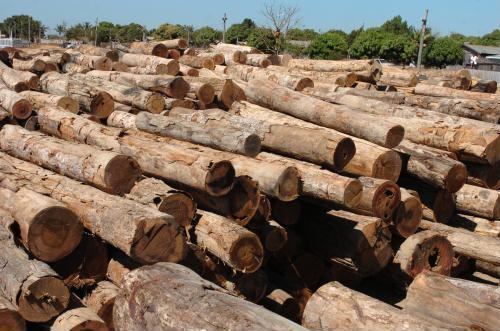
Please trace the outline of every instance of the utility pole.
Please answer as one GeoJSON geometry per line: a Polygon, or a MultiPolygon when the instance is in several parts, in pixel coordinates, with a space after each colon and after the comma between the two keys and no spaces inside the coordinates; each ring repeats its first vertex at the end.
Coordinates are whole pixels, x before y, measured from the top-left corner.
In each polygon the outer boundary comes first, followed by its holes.
{"type": "Polygon", "coordinates": [[[98,26],[98,16],[96,19],[95,34],[95,39],[94,46],[97,46],[97,42],[98,26]]]}
{"type": "Polygon", "coordinates": [[[28,17],[28,46],[31,46],[31,17],[28,17]]]}
{"type": "Polygon", "coordinates": [[[422,19],[422,26],[420,38],[419,48],[418,53],[417,64],[417,68],[421,68],[421,64],[423,48],[424,38],[426,30],[426,26],[428,14],[428,9],[426,9],[425,12],[424,16],[422,19]]]}
{"type": "Polygon", "coordinates": [[[223,23],[223,43],[226,43],[226,25],[227,17],[225,12],[224,15],[222,19],[223,23]]]}

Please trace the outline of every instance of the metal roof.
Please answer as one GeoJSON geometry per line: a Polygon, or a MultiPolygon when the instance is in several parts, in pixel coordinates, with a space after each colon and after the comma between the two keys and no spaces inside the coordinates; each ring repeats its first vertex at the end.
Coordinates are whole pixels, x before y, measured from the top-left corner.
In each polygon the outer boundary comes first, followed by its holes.
{"type": "Polygon", "coordinates": [[[483,55],[496,55],[500,54],[500,47],[489,46],[479,45],[474,45],[466,42],[463,46],[468,50],[470,50],[476,53],[483,55]]]}

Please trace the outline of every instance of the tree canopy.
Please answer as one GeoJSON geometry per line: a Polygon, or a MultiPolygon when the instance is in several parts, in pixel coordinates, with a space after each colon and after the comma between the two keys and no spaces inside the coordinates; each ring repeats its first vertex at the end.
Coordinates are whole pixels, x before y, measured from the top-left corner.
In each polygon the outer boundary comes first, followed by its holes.
{"type": "Polygon", "coordinates": [[[337,31],[331,31],[318,36],[312,41],[309,47],[309,56],[314,59],[328,59],[335,60],[342,59],[346,57],[348,52],[348,47],[347,36],[345,33],[341,33],[337,31]]]}

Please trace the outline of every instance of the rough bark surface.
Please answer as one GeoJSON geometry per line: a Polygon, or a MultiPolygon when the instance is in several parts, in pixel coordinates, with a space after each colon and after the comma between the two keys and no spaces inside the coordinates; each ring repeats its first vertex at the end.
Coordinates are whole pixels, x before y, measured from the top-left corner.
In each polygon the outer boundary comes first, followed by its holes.
{"type": "Polygon", "coordinates": [[[0,106],[4,109],[8,111],[14,118],[21,119],[26,119],[31,116],[32,112],[32,106],[30,102],[15,92],[10,90],[0,81],[0,106]]]}
{"type": "Polygon", "coordinates": [[[72,309],[71,309],[58,316],[52,325],[50,330],[57,331],[79,331],[84,330],[101,331],[105,331],[109,330],[104,321],[94,312],[90,309],[86,307],[81,307],[72,309]]]}
{"type": "Polygon", "coordinates": [[[60,107],[72,113],[78,113],[79,109],[79,105],[78,102],[70,97],[55,95],[33,91],[24,91],[18,94],[27,100],[32,104],[33,108],[38,109],[48,106],[60,107]]]}
{"type": "Polygon", "coordinates": [[[135,66],[148,68],[148,67],[155,71],[154,73],[159,74],[163,74],[176,75],[179,71],[179,64],[176,60],[163,58],[151,55],[135,54],[124,54],[120,57],[120,61],[124,63],[129,66],[135,66]]]}
{"type": "Polygon", "coordinates": [[[119,287],[108,281],[102,281],[97,284],[97,286],[82,300],[86,307],[92,311],[105,322],[107,326],[110,330],[114,330],[113,319],[113,308],[116,296],[118,295],[120,291],[119,287]]]}
{"type": "Polygon", "coordinates": [[[457,210],[470,214],[491,219],[500,220],[500,195],[499,191],[475,186],[466,184],[456,193],[456,204],[457,210]]]}

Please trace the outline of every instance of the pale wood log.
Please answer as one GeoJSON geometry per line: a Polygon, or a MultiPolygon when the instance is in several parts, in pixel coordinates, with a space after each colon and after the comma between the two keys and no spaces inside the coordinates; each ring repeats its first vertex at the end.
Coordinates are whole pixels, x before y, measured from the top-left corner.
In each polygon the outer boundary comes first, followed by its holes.
{"type": "Polygon", "coordinates": [[[496,93],[497,91],[497,85],[498,85],[496,80],[477,80],[473,79],[470,87],[470,91],[476,92],[491,93],[496,93]]]}
{"type": "Polygon", "coordinates": [[[473,232],[481,235],[485,235],[495,237],[500,237],[500,221],[494,221],[474,216],[462,214],[455,214],[451,220],[448,225],[455,227],[466,229],[473,232]]]}
{"type": "Polygon", "coordinates": [[[29,89],[37,89],[39,79],[37,75],[33,73],[24,71],[16,70],[9,67],[0,61],[0,77],[3,81],[2,86],[3,83],[11,89],[17,92],[29,89]]]}
{"type": "Polygon", "coordinates": [[[118,295],[120,290],[117,286],[112,283],[108,281],[100,281],[97,285],[83,300],[83,302],[87,308],[91,310],[105,322],[107,327],[113,331],[114,327],[112,316],[112,312],[116,296],[118,295]]]}
{"type": "Polygon", "coordinates": [[[183,78],[179,77],[164,75],[141,75],[129,73],[119,72],[99,71],[95,70],[88,73],[87,76],[95,77],[125,85],[133,87],[136,86],[149,91],[161,93],[173,98],[181,99],[185,97],[189,90],[189,85],[183,78]]]}
{"type": "Polygon", "coordinates": [[[184,77],[191,85],[195,82],[203,83],[211,85],[215,89],[216,101],[219,106],[224,109],[229,109],[234,102],[246,100],[245,91],[233,80],[229,79],[225,79],[213,77],[184,77]]]}
{"type": "Polygon", "coordinates": [[[481,101],[490,101],[499,102],[500,98],[497,94],[487,93],[468,91],[459,90],[451,88],[432,85],[427,85],[423,83],[418,83],[414,89],[414,93],[420,95],[425,95],[438,97],[459,98],[463,98],[481,101]]]}
{"type": "Polygon", "coordinates": [[[322,84],[328,84],[332,88],[334,88],[334,84],[340,86],[352,86],[356,83],[357,77],[358,72],[330,72],[312,71],[273,65],[266,68],[269,70],[281,72],[309,78],[314,80],[314,87],[317,87],[322,84]]]}
{"type": "Polygon", "coordinates": [[[314,71],[364,71],[368,70],[373,74],[380,72],[382,72],[382,68],[380,64],[373,60],[346,60],[342,61],[326,60],[293,59],[292,59],[286,63],[288,67],[314,71]]]}
{"type": "Polygon", "coordinates": [[[196,55],[196,50],[193,48],[186,48],[182,50],[182,54],[191,55],[196,55]]]}
{"type": "Polygon", "coordinates": [[[356,84],[357,76],[355,72],[349,72],[344,74],[345,73],[331,74],[329,81],[323,80],[314,80],[314,88],[323,89],[323,90],[332,88],[332,86],[345,87],[352,87],[356,84]]]}
{"type": "Polygon", "coordinates": [[[55,95],[33,91],[24,91],[19,93],[19,95],[27,100],[32,104],[33,108],[38,109],[47,106],[53,106],[62,108],[72,113],[78,113],[79,109],[79,105],[78,102],[70,97],[64,96],[55,95]]]}
{"type": "Polygon", "coordinates": [[[99,150],[90,146],[72,143],[37,132],[28,131],[16,126],[7,125],[0,132],[0,148],[5,152],[18,158],[28,161],[66,176],[94,186],[110,194],[122,195],[129,192],[141,175],[140,167],[133,158],[111,152],[99,150]]]}
{"type": "Polygon", "coordinates": [[[178,72],[184,76],[188,76],[197,77],[200,75],[199,70],[183,64],[179,64],[180,67],[178,72]]]}
{"type": "Polygon", "coordinates": [[[27,162],[16,159],[1,152],[0,166],[3,177],[0,185],[11,185],[18,188],[25,187],[40,193],[47,193],[53,198],[63,203],[78,216],[83,224],[87,229],[142,263],[154,263],[161,260],[179,261],[185,252],[185,246],[184,237],[173,217],[126,199],[110,195],[99,190],[79,183],[74,180],[54,173],[27,162]]]}
{"type": "MultiPolygon", "coordinates": [[[[271,65],[271,61],[269,59],[269,55],[263,54],[247,54],[247,58],[245,64],[257,67],[266,68],[270,65],[271,65]]],[[[221,63],[216,63],[219,64],[223,64],[221,63]]]]}
{"type": "Polygon", "coordinates": [[[401,92],[385,92],[374,90],[361,90],[353,88],[336,87],[332,87],[332,91],[339,93],[359,96],[378,100],[388,102],[395,104],[403,104],[408,96],[401,92]]]}
{"type": "Polygon", "coordinates": [[[211,70],[215,70],[215,65],[214,60],[210,57],[184,55],[179,58],[179,63],[195,68],[199,69],[202,68],[206,68],[211,70]]]}
{"type": "Polygon", "coordinates": [[[118,109],[117,111],[115,106],[115,110],[110,114],[106,120],[106,124],[109,126],[119,128],[131,129],[135,129],[137,130],[135,123],[136,116],[133,114],[119,110],[118,109]]]}
{"type": "Polygon", "coordinates": [[[198,81],[190,81],[189,84],[190,86],[189,93],[194,94],[194,95],[198,100],[204,104],[209,104],[213,102],[215,97],[215,90],[212,85],[198,81]]]}
{"type": "Polygon", "coordinates": [[[114,102],[114,111],[107,117],[109,118],[115,111],[128,113],[132,114],[136,114],[140,112],[141,110],[136,108],[132,106],[126,105],[118,102],[114,102]]]}
{"type": "Polygon", "coordinates": [[[129,49],[130,53],[139,54],[152,55],[157,56],[162,58],[166,58],[168,54],[168,48],[164,44],[157,42],[131,42],[129,49]]]}
{"type": "Polygon", "coordinates": [[[166,102],[165,108],[166,110],[170,110],[174,108],[175,107],[179,107],[191,109],[194,109],[195,106],[193,101],[188,99],[181,99],[165,98],[165,104],[166,102]]]}
{"type": "MultiPolygon", "coordinates": [[[[225,58],[223,53],[211,52],[199,52],[201,53],[197,53],[196,56],[203,57],[209,57],[213,60],[215,65],[223,65],[225,61],[225,58]]],[[[183,53],[186,55],[190,55],[191,54],[187,54],[183,53]]]]}
{"type": "Polygon", "coordinates": [[[199,189],[204,190],[213,195],[225,195],[232,186],[235,174],[232,164],[221,156],[214,150],[210,150],[205,153],[196,152],[196,144],[190,148],[173,144],[174,140],[169,138],[157,136],[137,131],[124,131],[120,129],[107,127],[84,119],[76,115],[59,111],[53,108],[46,108],[39,113],[41,127],[43,131],[67,140],[83,143],[130,156],[136,159],[143,171],[148,174],[199,189]]]}
{"type": "Polygon", "coordinates": [[[108,58],[104,56],[98,56],[83,54],[77,51],[71,50],[67,50],[62,56],[63,63],[74,63],[86,68],[98,70],[103,70],[108,71],[112,69],[112,61],[108,58]]]}
{"type": "Polygon", "coordinates": [[[25,61],[16,59],[12,59],[12,68],[16,70],[36,72],[43,72],[45,69],[45,62],[39,59],[33,59],[25,61]]]}
{"type": "Polygon", "coordinates": [[[70,74],[81,73],[86,73],[92,70],[89,68],[75,63],[69,62],[70,63],[66,63],[61,66],[62,72],[70,74]]]}
{"type": "Polygon", "coordinates": [[[100,118],[106,118],[114,110],[114,101],[112,96],[108,93],[94,88],[87,85],[83,82],[67,75],[63,75],[56,72],[49,72],[42,75],[40,82],[41,90],[47,93],[62,96],[67,96],[72,98],[78,102],[84,111],[90,114],[98,116],[100,118]]]}
{"type": "Polygon", "coordinates": [[[446,325],[439,325],[418,317],[414,316],[410,313],[396,308],[395,307],[344,286],[338,282],[330,282],[319,288],[312,296],[306,306],[302,320],[302,325],[310,329],[326,331],[331,330],[364,330],[368,331],[379,330],[391,330],[396,331],[409,330],[447,330],[446,325]]]}
{"type": "Polygon", "coordinates": [[[404,130],[402,126],[383,121],[379,118],[344,106],[334,105],[280,86],[269,81],[259,80],[251,80],[245,89],[245,93],[249,101],[263,106],[267,106],[277,111],[294,116],[307,121],[320,125],[332,128],[337,130],[390,148],[398,145],[404,137],[404,130]]]}
{"type": "Polygon", "coordinates": [[[82,330],[97,331],[107,331],[109,330],[105,323],[95,312],[90,309],[86,307],[81,307],[68,310],[56,318],[51,327],[51,331],[78,331],[82,330]]]}
{"type": "Polygon", "coordinates": [[[151,55],[137,54],[122,54],[119,60],[129,66],[136,66],[148,68],[148,67],[156,71],[155,74],[163,74],[176,75],[179,71],[179,64],[176,60],[163,58],[151,55]]]}
{"type": "Polygon", "coordinates": [[[384,69],[381,76],[380,80],[378,82],[382,84],[389,85],[397,86],[410,87],[416,86],[418,82],[418,78],[414,73],[403,70],[397,71],[388,71],[384,69]]]}
{"type": "Polygon", "coordinates": [[[484,217],[489,219],[500,220],[500,195],[499,191],[475,186],[466,184],[456,193],[456,204],[457,210],[477,216],[484,217]]]}
{"type": "MultiPolygon", "coordinates": [[[[62,259],[73,251],[79,244],[81,240],[83,231],[83,227],[77,216],[63,204],[51,198],[27,189],[22,188],[16,192],[8,189],[0,188],[0,198],[1,196],[0,208],[11,213],[19,229],[21,242],[30,253],[39,260],[46,262],[53,262],[62,259]]],[[[2,224],[6,227],[12,228],[12,224],[2,224]]]]}
{"type": "Polygon", "coordinates": [[[19,119],[26,119],[30,117],[32,113],[32,106],[30,102],[15,92],[10,90],[0,81],[0,106],[11,114],[14,118],[19,119]]]}
{"type": "MultiPolygon", "coordinates": [[[[393,151],[361,139],[349,136],[354,142],[356,147],[356,153],[350,161],[343,169],[345,172],[357,175],[366,176],[391,180],[396,182],[400,174],[402,163],[401,159],[397,153],[393,151]]],[[[340,133],[332,129],[322,127],[296,118],[282,113],[276,112],[244,101],[242,102],[236,102],[231,108],[230,112],[247,118],[251,118],[259,120],[265,118],[265,120],[275,125],[290,125],[308,128],[323,132],[327,135],[336,136],[340,133]]]]}
{"type": "Polygon", "coordinates": [[[108,58],[112,61],[114,62],[119,61],[119,54],[117,50],[98,47],[88,44],[83,44],[76,47],[75,50],[89,55],[98,56],[104,56],[108,58]]]}
{"type": "Polygon", "coordinates": [[[6,298],[0,292],[0,331],[26,331],[26,325],[25,320],[21,317],[17,311],[16,307],[6,298]]]}
{"type": "Polygon", "coordinates": [[[168,70],[168,67],[164,64],[159,64],[157,65],[135,66],[128,66],[126,72],[133,73],[133,74],[150,75],[148,74],[155,75],[170,74],[168,70]]]}
{"type": "Polygon", "coordinates": [[[176,264],[162,263],[154,266],[140,268],[127,274],[124,279],[122,292],[115,301],[114,318],[116,330],[131,330],[150,329],[153,325],[162,328],[187,329],[196,330],[200,329],[251,330],[261,329],[272,330],[305,330],[301,326],[272,313],[259,306],[230,295],[228,291],[221,288],[214,284],[203,279],[187,268],[176,264]],[[153,319],[144,319],[142,309],[131,313],[129,303],[132,293],[136,296],[147,298],[146,301],[137,302],[139,307],[147,304],[152,301],[158,302],[157,307],[162,313],[153,313],[153,319]],[[206,317],[202,319],[196,317],[202,315],[206,317]]]}
{"type": "Polygon", "coordinates": [[[262,52],[255,48],[250,46],[239,45],[224,43],[217,43],[219,44],[211,45],[211,46],[214,50],[224,52],[234,52],[239,51],[244,53],[255,54],[261,54],[262,52]]]}
{"type": "MultiPolygon", "coordinates": [[[[0,241],[2,245],[0,252],[0,260],[2,261],[0,271],[0,284],[3,294],[12,304],[16,306],[19,313],[25,320],[35,322],[45,322],[58,315],[65,310],[69,302],[69,291],[54,270],[53,270],[46,264],[35,259],[31,259],[21,248],[17,247],[12,236],[11,232],[0,226],[0,241]]],[[[7,212],[0,210],[0,218],[11,217],[7,212]]]]}
{"type": "Polygon", "coordinates": [[[396,232],[398,234],[402,237],[406,238],[412,235],[417,231],[423,216],[423,209],[422,204],[419,198],[411,194],[406,190],[400,187],[401,197],[401,202],[395,210],[392,216],[391,221],[396,232]]]}
{"type": "Polygon", "coordinates": [[[159,42],[161,43],[167,47],[169,49],[187,49],[188,45],[187,41],[186,40],[182,38],[177,38],[179,39],[164,40],[159,42]]]}
{"type": "Polygon", "coordinates": [[[435,85],[445,87],[462,90],[469,90],[471,86],[471,80],[466,78],[467,77],[460,77],[457,76],[453,77],[434,77],[429,79],[423,80],[421,81],[425,84],[430,85],[435,85]]]}
{"type": "Polygon", "coordinates": [[[467,329],[496,330],[500,322],[500,291],[499,287],[479,283],[445,276],[430,272],[425,272],[418,276],[409,287],[407,296],[402,305],[408,313],[425,318],[436,320],[445,324],[448,328],[467,329]],[[452,309],[442,309],[443,301],[452,309]]]}
{"type": "Polygon", "coordinates": [[[136,115],[136,127],[140,130],[163,136],[168,136],[178,139],[188,141],[217,149],[250,156],[255,156],[260,152],[261,146],[260,137],[254,133],[246,132],[226,126],[218,127],[211,127],[169,116],[155,115],[143,112],[136,115]]]}

